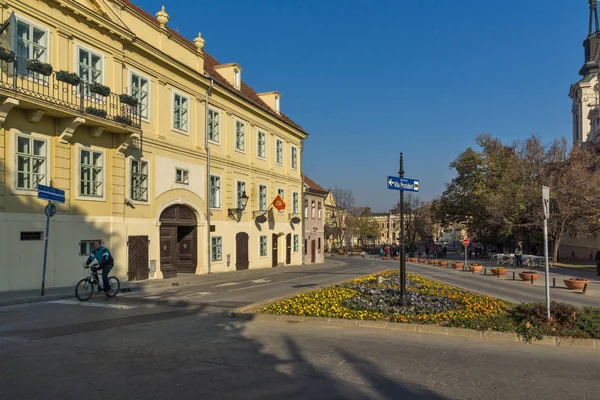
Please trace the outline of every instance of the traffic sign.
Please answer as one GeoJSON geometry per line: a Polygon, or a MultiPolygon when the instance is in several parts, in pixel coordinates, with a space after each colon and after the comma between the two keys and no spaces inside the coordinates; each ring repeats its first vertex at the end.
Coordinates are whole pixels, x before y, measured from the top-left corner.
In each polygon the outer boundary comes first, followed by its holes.
{"type": "Polygon", "coordinates": [[[394,190],[404,191],[419,192],[419,181],[414,179],[394,177],[395,176],[387,176],[387,188],[394,190]]]}
{"type": "Polygon", "coordinates": [[[56,202],[61,203],[65,203],[65,191],[47,186],[42,185],[38,185],[38,198],[56,202]]]}
{"type": "Polygon", "coordinates": [[[45,209],[45,213],[47,217],[52,217],[55,215],[56,211],[56,207],[53,203],[49,202],[45,209]]]}
{"type": "Polygon", "coordinates": [[[466,238],[464,239],[463,239],[462,243],[465,247],[468,246],[469,246],[470,242],[471,241],[467,238],[466,238]]]}

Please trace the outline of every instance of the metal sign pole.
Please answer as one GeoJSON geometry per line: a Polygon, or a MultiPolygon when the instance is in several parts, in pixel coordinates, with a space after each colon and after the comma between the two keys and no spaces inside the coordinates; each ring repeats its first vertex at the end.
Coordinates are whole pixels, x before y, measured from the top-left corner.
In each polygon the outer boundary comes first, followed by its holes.
{"type": "MultiPolygon", "coordinates": [[[[403,307],[408,307],[408,299],[406,296],[406,280],[405,257],[404,230],[404,191],[400,189],[400,249],[400,265],[401,285],[401,289],[399,305],[403,307]]],[[[403,155],[404,154],[400,153],[400,162],[399,177],[402,178],[404,177],[403,163],[403,155]]]]}
{"type": "Polygon", "coordinates": [[[550,299],[549,276],[549,267],[548,244],[548,234],[547,221],[549,217],[549,212],[550,188],[543,185],[542,190],[543,203],[544,219],[543,221],[544,225],[544,244],[545,266],[545,285],[546,303],[547,319],[550,319],[551,316],[550,311],[550,299]]]}
{"type": "Polygon", "coordinates": [[[465,245],[465,261],[464,270],[467,270],[468,268],[468,261],[467,257],[468,245],[465,245]]]}
{"type": "Polygon", "coordinates": [[[46,223],[44,248],[43,267],[42,283],[41,290],[41,296],[45,296],[45,278],[46,274],[47,254],[48,242],[49,226],[52,210],[54,206],[51,201],[49,201],[45,213],[47,217],[46,223]]]}

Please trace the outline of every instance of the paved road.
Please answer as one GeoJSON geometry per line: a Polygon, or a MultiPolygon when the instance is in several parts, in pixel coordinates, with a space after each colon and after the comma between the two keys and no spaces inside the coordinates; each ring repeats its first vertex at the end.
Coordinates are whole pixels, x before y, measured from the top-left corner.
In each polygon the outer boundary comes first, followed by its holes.
{"type": "MultiPolygon", "coordinates": [[[[544,272],[538,268],[541,276],[533,284],[519,280],[518,272],[525,269],[510,269],[506,276],[500,278],[492,276],[488,266],[488,275],[484,275],[483,271],[475,274],[468,272],[424,264],[406,263],[407,271],[435,280],[463,288],[475,292],[513,302],[545,302],[544,272]],[[512,271],[516,272],[516,280],[512,280],[512,271]]],[[[567,289],[562,281],[563,277],[573,276],[571,270],[562,269],[554,269],[550,276],[550,285],[552,285],[552,277],[556,278],[556,288],[551,288],[551,300],[570,303],[579,306],[591,306],[600,307],[600,277],[588,273],[585,276],[592,281],[585,295],[578,291],[572,291],[567,289]]],[[[371,258],[370,263],[374,263],[375,268],[399,269],[399,261],[385,261],[371,258]]],[[[363,264],[366,260],[350,258],[345,260],[349,266],[356,267],[363,264]]]]}
{"type": "Polygon", "coordinates": [[[73,319],[70,325],[55,326],[48,320],[33,330],[0,334],[0,398],[5,399],[221,399],[410,399],[600,399],[597,389],[599,358],[586,351],[511,343],[506,344],[432,335],[354,328],[273,322],[243,321],[226,317],[218,307],[206,306],[185,307],[143,306],[128,309],[102,308],[102,320],[90,322],[81,318],[92,312],[89,308],[67,304],[40,304],[13,306],[0,312],[26,313],[69,314],[73,319]]]}
{"type": "Polygon", "coordinates": [[[87,303],[68,300],[0,307],[0,399],[199,399],[283,399],[370,399],[393,398],[461,399],[600,399],[596,389],[600,358],[588,351],[512,343],[501,343],[461,338],[355,328],[288,323],[277,321],[245,321],[229,318],[226,314],[232,307],[309,290],[395,266],[387,262],[345,258],[348,263],[298,268],[282,268],[211,277],[201,284],[159,288],[121,295],[111,300],[97,296],[87,303]]]}

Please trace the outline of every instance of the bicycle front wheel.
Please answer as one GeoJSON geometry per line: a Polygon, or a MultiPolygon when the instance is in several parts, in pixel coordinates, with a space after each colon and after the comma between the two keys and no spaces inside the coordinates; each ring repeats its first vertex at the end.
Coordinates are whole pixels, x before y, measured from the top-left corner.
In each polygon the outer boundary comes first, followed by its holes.
{"type": "Polygon", "coordinates": [[[110,289],[105,293],[109,297],[113,297],[117,295],[120,289],[120,282],[117,277],[112,276],[110,278],[109,276],[109,281],[110,289]]]}
{"type": "Polygon", "coordinates": [[[90,299],[92,295],[94,290],[94,286],[92,282],[89,278],[85,278],[80,280],[76,286],[75,294],[79,301],[86,301],[90,299]]]}

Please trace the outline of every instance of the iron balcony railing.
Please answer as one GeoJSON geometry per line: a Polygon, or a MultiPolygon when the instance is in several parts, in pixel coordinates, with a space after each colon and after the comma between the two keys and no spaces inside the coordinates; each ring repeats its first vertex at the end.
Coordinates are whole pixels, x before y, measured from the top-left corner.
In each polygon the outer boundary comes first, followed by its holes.
{"type": "Polygon", "coordinates": [[[26,68],[26,60],[15,58],[13,62],[5,61],[0,61],[0,89],[9,90],[20,93],[51,105],[62,107],[84,115],[90,115],[139,129],[141,128],[141,117],[138,107],[122,102],[119,94],[111,93],[105,96],[93,92],[95,85],[85,82],[77,77],[74,83],[72,78],[70,83],[64,80],[64,74],[61,80],[57,79],[57,72],[53,71],[48,75],[26,68]]]}

